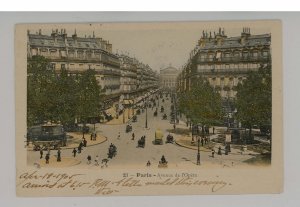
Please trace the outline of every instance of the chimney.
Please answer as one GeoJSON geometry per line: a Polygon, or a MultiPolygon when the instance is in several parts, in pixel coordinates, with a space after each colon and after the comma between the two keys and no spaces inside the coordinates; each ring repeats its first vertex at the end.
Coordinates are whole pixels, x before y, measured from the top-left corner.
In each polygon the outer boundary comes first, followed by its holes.
{"type": "Polygon", "coordinates": [[[243,32],[241,34],[241,38],[240,43],[243,45],[245,45],[247,40],[250,35],[250,28],[245,28],[247,27],[243,28],[243,32]]]}
{"type": "Polygon", "coordinates": [[[52,32],[51,36],[53,37],[54,41],[54,43],[57,43],[57,34],[58,36],[57,32],[58,34],[58,29],[55,30],[57,31],[52,30],[52,32]]]}
{"type": "Polygon", "coordinates": [[[73,39],[75,44],[77,44],[77,35],[76,30],[75,28],[74,34],[72,36],[73,39]]]}
{"type": "Polygon", "coordinates": [[[63,32],[62,36],[65,44],[67,44],[67,36],[66,29],[64,29],[63,32]]]}

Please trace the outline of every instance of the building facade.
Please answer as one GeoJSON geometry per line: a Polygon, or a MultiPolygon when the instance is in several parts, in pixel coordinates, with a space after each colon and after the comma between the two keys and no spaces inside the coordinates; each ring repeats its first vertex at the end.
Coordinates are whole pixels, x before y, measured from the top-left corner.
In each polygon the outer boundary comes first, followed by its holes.
{"type": "Polygon", "coordinates": [[[197,81],[197,77],[203,76],[209,82],[212,87],[220,93],[222,98],[227,99],[234,99],[236,95],[235,87],[246,78],[249,71],[256,71],[263,65],[271,64],[271,34],[252,35],[250,32],[250,28],[244,28],[240,36],[234,37],[227,37],[221,27],[218,32],[211,33],[203,32],[202,36],[198,42],[198,44],[192,52],[191,52],[189,61],[187,63],[183,68],[177,79],[177,86],[179,91],[190,90],[193,81],[197,81]]]}
{"type": "Polygon", "coordinates": [[[169,67],[165,68],[160,70],[160,88],[167,90],[174,90],[176,89],[176,85],[177,77],[180,71],[179,70],[175,68],[170,65],[169,67]]]}
{"type": "Polygon", "coordinates": [[[28,30],[27,53],[28,58],[37,55],[43,56],[50,60],[50,63],[53,69],[58,72],[62,69],[67,69],[70,74],[75,74],[80,73],[88,69],[92,69],[96,71],[96,78],[103,91],[108,95],[118,94],[120,91],[120,77],[121,75],[119,58],[114,54],[112,52],[112,44],[101,38],[96,38],[95,35],[87,37],[78,37],[75,30],[74,34],[69,37],[64,28],[59,32],[57,29],[52,31],[51,35],[44,35],[41,30],[35,34],[31,34],[28,30]]]}

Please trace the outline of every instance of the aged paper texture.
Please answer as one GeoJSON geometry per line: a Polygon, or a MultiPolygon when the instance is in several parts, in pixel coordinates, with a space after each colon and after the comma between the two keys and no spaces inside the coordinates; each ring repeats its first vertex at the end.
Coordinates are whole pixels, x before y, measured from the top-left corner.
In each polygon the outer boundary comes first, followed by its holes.
{"type": "Polygon", "coordinates": [[[283,171],[282,90],[282,34],[281,21],[168,22],[144,23],[97,23],[75,24],[21,24],[15,26],[16,136],[16,183],[18,196],[108,196],[131,195],[183,195],[206,194],[246,194],[279,193],[283,191],[283,171]]]}

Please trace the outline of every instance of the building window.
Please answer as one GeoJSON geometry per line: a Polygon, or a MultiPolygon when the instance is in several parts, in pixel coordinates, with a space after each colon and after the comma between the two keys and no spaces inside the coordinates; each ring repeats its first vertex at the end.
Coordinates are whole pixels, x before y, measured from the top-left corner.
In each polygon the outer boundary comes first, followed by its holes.
{"type": "Polygon", "coordinates": [[[264,57],[268,56],[268,51],[263,51],[263,55],[264,57]]]}

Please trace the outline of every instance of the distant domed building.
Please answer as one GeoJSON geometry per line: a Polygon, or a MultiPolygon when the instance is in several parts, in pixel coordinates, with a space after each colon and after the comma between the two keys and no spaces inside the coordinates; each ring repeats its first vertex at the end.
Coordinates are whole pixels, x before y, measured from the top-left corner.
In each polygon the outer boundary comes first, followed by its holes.
{"type": "Polygon", "coordinates": [[[173,67],[170,65],[169,67],[160,70],[160,87],[164,89],[171,90],[175,90],[176,86],[176,80],[178,75],[180,71],[174,67],[173,67]]]}

